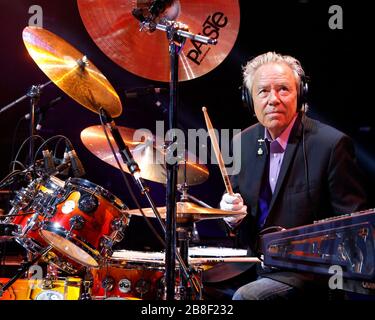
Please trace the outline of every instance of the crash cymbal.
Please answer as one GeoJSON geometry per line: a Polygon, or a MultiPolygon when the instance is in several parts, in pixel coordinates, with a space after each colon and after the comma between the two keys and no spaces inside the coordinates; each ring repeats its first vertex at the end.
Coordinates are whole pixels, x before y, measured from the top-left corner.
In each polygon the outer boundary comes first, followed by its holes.
{"type": "MultiPolygon", "coordinates": [[[[177,222],[180,223],[192,222],[202,220],[211,219],[215,219],[233,216],[243,214],[242,212],[234,211],[226,211],[214,208],[209,208],[201,207],[191,202],[177,202],[176,206],[176,210],[177,222]]],[[[155,218],[152,208],[143,208],[142,210],[147,217],[155,218]]],[[[135,209],[133,210],[126,210],[129,215],[143,216],[139,209],[135,209]]],[[[165,219],[167,210],[166,207],[158,207],[158,211],[162,218],[165,219]]]]}
{"type": "Polygon", "coordinates": [[[61,38],[45,29],[36,27],[29,26],[24,29],[23,34],[23,41],[30,55],[39,67],[58,87],[83,106],[94,112],[98,113],[101,107],[105,109],[112,117],[116,117],[120,115],[122,111],[122,106],[119,98],[115,90],[102,73],[81,53],[61,38]]]}
{"type": "MultiPolygon", "coordinates": [[[[141,177],[148,180],[166,184],[167,174],[165,159],[165,152],[162,146],[163,142],[160,138],[160,142],[148,131],[144,131],[123,127],[118,127],[121,135],[124,141],[129,148],[135,160],[138,164],[141,170],[141,177]]],[[[85,129],[81,132],[81,139],[83,143],[95,156],[118,169],[118,167],[101,126],[92,126],[85,129]]],[[[208,178],[209,173],[206,167],[198,162],[196,158],[192,153],[185,151],[187,184],[192,185],[196,185],[204,182],[208,178]]],[[[178,182],[180,184],[184,183],[185,165],[185,161],[179,161],[178,182]]],[[[129,173],[128,168],[124,165],[124,170],[129,173]]],[[[111,142],[115,144],[112,136],[110,136],[111,142]]],[[[121,155],[117,152],[118,157],[121,162],[121,155]]]]}
{"type": "MultiPolygon", "coordinates": [[[[153,80],[166,82],[170,80],[170,62],[167,37],[166,33],[158,30],[152,33],[140,32],[140,23],[132,15],[132,10],[137,7],[147,11],[153,1],[149,0],[78,0],[79,11],[84,24],[89,34],[100,49],[117,64],[128,71],[142,77],[153,80]]],[[[186,24],[189,28],[189,32],[206,36],[217,40],[217,45],[207,45],[187,40],[179,58],[179,81],[194,79],[208,73],[220,64],[232,50],[238,34],[240,22],[240,13],[238,0],[176,0],[164,14],[170,19],[186,24]]]]}

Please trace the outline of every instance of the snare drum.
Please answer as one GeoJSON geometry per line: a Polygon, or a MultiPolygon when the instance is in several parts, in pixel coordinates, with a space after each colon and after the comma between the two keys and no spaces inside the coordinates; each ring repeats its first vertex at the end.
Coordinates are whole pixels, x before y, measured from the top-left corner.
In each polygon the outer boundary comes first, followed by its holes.
{"type": "MultiPolygon", "coordinates": [[[[139,298],[145,300],[161,300],[165,299],[166,289],[166,284],[164,275],[165,271],[165,252],[148,252],[125,250],[114,251],[113,255],[108,262],[108,266],[102,268],[98,270],[93,270],[94,280],[93,291],[92,295],[101,298],[125,298],[139,298]]],[[[176,264],[176,290],[182,280],[178,264],[176,264]]]]}
{"type": "Polygon", "coordinates": [[[94,299],[123,298],[135,298],[147,300],[163,300],[165,289],[164,270],[165,272],[164,256],[164,252],[148,252],[125,250],[119,250],[114,252],[111,258],[107,261],[108,265],[98,270],[92,270],[94,281],[92,295],[94,299]]]}
{"type": "Polygon", "coordinates": [[[58,251],[62,254],[87,267],[99,267],[106,258],[112,256],[112,248],[113,244],[123,239],[125,229],[129,222],[129,219],[125,212],[126,206],[122,201],[103,188],[93,183],[83,179],[77,178],[67,179],[64,188],[64,194],[63,198],[56,207],[55,212],[51,217],[43,221],[41,233],[42,237],[58,251]]]}
{"type": "MultiPolygon", "coordinates": [[[[164,295],[164,272],[163,268],[155,268],[145,264],[143,269],[139,263],[136,268],[112,266],[111,265],[98,269],[92,269],[93,278],[92,297],[94,299],[109,299],[120,298],[131,299],[154,300],[161,300],[164,295]]],[[[131,265],[135,266],[137,263],[131,265]]]]}

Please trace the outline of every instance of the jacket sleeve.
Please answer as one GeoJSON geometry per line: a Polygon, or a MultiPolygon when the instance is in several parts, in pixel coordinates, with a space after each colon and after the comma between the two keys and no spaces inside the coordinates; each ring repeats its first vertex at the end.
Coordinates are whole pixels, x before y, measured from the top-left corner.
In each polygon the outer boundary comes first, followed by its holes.
{"type": "Polygon", "coordinates": [[[349,137],[344,135],[336,144],[333,148],[331,152],[328,168],[328,183],[332,208],[335,214],[346,214],[365,209],[367,208],[367,197],[364,188],[364,177],[357,164],[353,142],[349,137]]]}

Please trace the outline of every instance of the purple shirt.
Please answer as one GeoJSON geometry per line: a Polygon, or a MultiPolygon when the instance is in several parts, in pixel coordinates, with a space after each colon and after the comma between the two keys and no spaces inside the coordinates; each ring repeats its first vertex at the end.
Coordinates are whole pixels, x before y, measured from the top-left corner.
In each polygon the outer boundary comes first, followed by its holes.
{"type": "Polygon", "coordinates": [[[271,188],[273,194],[279,174],[285,152],[290,134],[296,119],[297,115],[296,114],[286,129],[282,132],[280,136],[273,141],[267,129],[265,129],[265,137],[270,143],[270,158],[269,177],[269,181],[271,188]]]}

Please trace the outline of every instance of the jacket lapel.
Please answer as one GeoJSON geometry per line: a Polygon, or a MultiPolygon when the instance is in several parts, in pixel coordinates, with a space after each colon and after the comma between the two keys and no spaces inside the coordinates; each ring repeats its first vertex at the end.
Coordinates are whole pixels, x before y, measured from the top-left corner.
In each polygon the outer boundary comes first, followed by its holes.
{"type": "MultiPolygon", "coordinates": [[[[249,179],[250,195],[250,199],[258,199],[259,194],[263,175],[266,164],[267,155],[268,149],[267,151],[266,145],[264,141],[265,132],[265,128],[259,124],[258,128],[257,137],[256,147],[255,152],[251,151],[250,153],[250,157],[254,157],[256,158],[249,159],[248,163],[253,163],[253,167],[249,171],[248,175],[249,179]]],[[[258,210],[258,201],[254,201],[252,204],[252,216],[256,217],[258,210]]]]}

